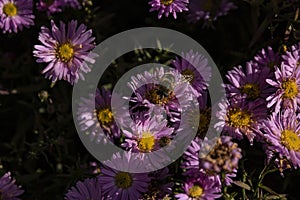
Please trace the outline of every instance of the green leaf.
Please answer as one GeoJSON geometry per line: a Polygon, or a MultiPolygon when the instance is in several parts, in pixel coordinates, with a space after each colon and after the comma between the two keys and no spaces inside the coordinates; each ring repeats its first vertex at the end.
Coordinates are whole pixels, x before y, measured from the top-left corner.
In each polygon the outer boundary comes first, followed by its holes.
{"type": "Polygon", "coordinates": [[[274,191],[270,188],[266,186],[261,184],[261,185],[258,186],[262,189],[263,189],[269,193],[273,195],[268,196],[267,199],[269,198],[270,200],[270,198],[273,199],[286,199],[286,195],[284,194],[279,194],[274,191]],[[276,197],[278,198],[275,198],[276,197]]]}
{"type": "Polygon", "coordinates": [[[238,186],[247,190],[251,190],[251,187],[247,184],[243,182],[239,181],[234,181],[233,183],[238,186]]]}
{"type": "Polygon", "coordinates": [[[278,199],[283,200],[287,200],[286,195],[284,194],[280,194],[278,195],[272,195],[266,196],[266,198],[264,199],[269,200],[278,199]]]}

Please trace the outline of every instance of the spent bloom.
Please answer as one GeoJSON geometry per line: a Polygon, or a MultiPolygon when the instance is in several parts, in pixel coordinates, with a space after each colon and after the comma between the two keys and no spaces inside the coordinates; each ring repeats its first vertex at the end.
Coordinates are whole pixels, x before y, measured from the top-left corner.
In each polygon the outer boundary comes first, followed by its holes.
{"type": "Polygon", "coordinates": [[[67,194],[65,196],[65,200],[83,200],[92,199],[102,200],[106,199],[102,196],[101,189],[99,182],[97,178],[89,178],[82,181],[78,181],[75,186],[68,190],[67,194]]]}
{"type": "Polygon", "coordinates": [[[16,180],[11,177],[11,173],[10,172],[6,172],[0,179],[0,199],[7,200],[21,200],[17,197],[24,193],[24,189],[23,191],[20,186],[18,186],[15,184],[16,180]]]}
{"type": "Polygon", "coordinates": [[[90,69],[86,62],[94,63],[96,55],[90,52],[95,46],[94,40],[96,39],[92,35],[92,30],[87,30],[87,28],[83,23],[77,27],[78,24],[76,20],[70,21],[67,25],[67,31],[65,23],[61,22],[59,27],[55,25],[54,21],[51,20],[51,29],[43,26],[39,35],[39,39],[42,45],[34,45],[35,50],[33,52],[34,56],[38,58],[37,61],[39,63],[48,63],[47,67],[42,71],[46,78],[50,79],[54,82],[62,79],[74,84],[79,78],[83,79],[83,72],[86,73],[90,71],[90,69]]]}
{"type": "Polygon", "coordinates": [[[299,115],[296,115],[295,111],[291,109],[287,109],[281,112],[272,114],[269,119],[264,122],[264,133],[265,131],[264,138],[265,136],[268,151],[275,155],[276,153],[279,154],[279,160],[286,160],[290,162],[294,168],[298,168],[300,165],[300,136],[299,132],[300,130],[299,115]]]}
{"type": "Polygon", "coordinates": [[[188,10],[187,5],[189,2],[189,0],[151,0],[149,3],[151,6],[150,12],[155,11],[159,11],[158,15],[158,19],[160,19],[164,14],[167,18],[169,15],[170,14],[172,14],[175,19],[177,18],[177,13],[180,12],[186,11],[188,10]]]}
{"type": "Polygon", "coordinates": [[[3,33],[9,32],[9,33],[13,32],[17,33],[19,29],[21,31],[22,31],[24,27],[28,28],[33,25],[34,25],[34,21],[33,21],[35,17],[33,14],[33,4],[32,0],[0,0],[0,27],[3,31],[3,33]]]}
{"type": "Polygon", "coordinates": [[[188,177],[186,181],[184,183],[182,189],[183,187],[183,192],[175,195],[176,199],[183,200],[193,200],[197,199],[206,200],[211,200],[216,199],[221,197],[221,187],[219,179],[213,176],[209,176],[203,172],[199,172],[192,177],[188,177]]]}
{"type": "Polygon", "coordinates": [[[298,68],[288,66],[283,63],[282,62],[280,68],[276,68],[275,75],[275,80],[269,79],[266,80],[266,82],[277,89],[277,91],[269,96],[267,99],[268,103],[267,107],[275,107],[275,112],[277,113],[279,112],[281,108],[291,108],[295,110],[299,109],[298,108],[298,104],[300,104],[300,95],[299,91],[300,81],[300,68],[296,67],[298,68]]]}
{"type": "Polygon", "coordinates": [[[225,178],[225,182],[228,186],[232,181],[231,177],[235,177],[237,170],[239,161],[242,157],[241,150],[236,143],[232,142],[232,138],[228,136],[222,136],[218,138],[210,139],[210,140],[206,137],[202,140],[198,138],[192,141],[191,145],[188,147],[183,156],[184,160],[181,167],[187,170],[186,173],[189,176],[194,176],[195,171],[199,171],[203,170],[210,175],[214,175],[218,176],[222,173],[226,174],[225,178]]]}

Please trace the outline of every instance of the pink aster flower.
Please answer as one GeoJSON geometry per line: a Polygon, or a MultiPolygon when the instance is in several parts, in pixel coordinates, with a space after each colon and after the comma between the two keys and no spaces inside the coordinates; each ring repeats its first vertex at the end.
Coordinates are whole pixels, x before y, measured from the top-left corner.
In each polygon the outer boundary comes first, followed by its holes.
{"type": "Polygon", "coordinates": [[[23,27],[29,28],[30,26],[34,25],[34,21],[33,21],[35,17],[33,14],[33,4],[32,0],[0,0],[0,29],[2,29],[4,33],[9,32],[9,33],[13,32],[17,33],[19,29],[20,31],[23,30],[23,27]]]}
{"type": "MultiPolygon", "coordinates": [[[[178,71],[174,70],[167,70],[162,67],[154,68],[153,72],[146,71],[142,74],[137,74],[136,76],[132,76],[131,80],[128,85],[134,94],[130,97],[123,97],[129,100],[131,105],[130,110],[133,115],[136,115],[137,111],[142,109],[148,111],[158,106],[164,109],[166,114],[169,118],[172,123],[178,123],[180,120],[180,112],[185,108],[189,106],[194,97],[189,89],[188,84],[186,80],[178,71]]],[[[141,119],[138,114],[134,119],[141,119]]]]}
{"type": "Polygon", "coordinates": [[[105,145],[108,142],[107,139],[113,141],[121,136],[121,132],[118,126],[115,121],[116,117],[112,109],[112,103],[114,108],[119,110],[123,109],[122,105],[118,102],[112,101],[112,96],[111,91],[101,88],[101,90],[97,89],[95,95],[90,94],[89,98],[84,98],[82,97],[80,102],[78,106],[77,117],[79,125],[80,130],[86,134],[90,136],[91,141],[95,141],[97,143],[103,140],[105,145]],[[95,107],[92,106],[95,105],[95,107]]]}
{"type": "Polygon", "coordinates": [[[300,64],[300,43],[293,45],[290,47],[288,49],[282,56],[283,62],[287,65],[293,68],[298,68],[298,67],[300,64]]]}
{"type": "Polygon", "coordinates": [[[176,70],[177,70],[189,81],[190,85],[189,89],[193,92],[196,97],[200,96],[207,87],[211,77],[211,66],[208,65],[208,61],[206,57],[203,55],[197,52],[193,52],[193,50],[190,50],[190,51],[186,53],[182,53],[182,58],[177,57],[173,62],[173,64],[176,70]]]}
{"type": "Polygon", "coordinates": [[[252,145],[254,138],[261,140],[261,135],[259,131],[260,126],[261,126],[260,122],[267,117],[267,111],[265,103],[261,101],[247,102],[243,99],[237,101],[224,101],[219,104],[220,110],[217,114],[217,116],[220,121],[215,124],[215,126],[218,130],[223,129],[223,132],[228,135],[239,140],[243,139],[245,136],[250,142],[252,145]]]}
{"type": "Polygon", "coordinates": [[[90,69],[86,62],[94,63],[96,55],[90,51],[94,49],[95,45],[94,40],[96,39],[92,35],[92,30],[85,30],[88,28],[82,24],[78,27],[77,26],[78,24],[76,20],[73,20],[67,24],[67,31],[66,26],[63,22],[60,22],[60,26],[58,28],[52,20],[51,22],[51,30],[43,26],[39,35],[39,39],[43,45],[34,45],[35,50],[33,52],[34,56],[38,58],[37,61],[39,63],[48,63],[48,66],[41,72],[46,75],[44,76],[50,79],[54,82],[62,79],[67,81],[73,85],[79,78],[84,79],[82,74],[90,71],[90,69]]]}
{"type": "Polygon", "coordinates": [[[288,66],[283,63],[282,62],[280,68],[276,68],[275,75],[275,80],[269,79],[266,80],[266,82],[277,89],[277,91],[269,96],[266,100],[268,101],[268,107],[275,107],[275,112],[278,113],[282,107],[283,109],[287,108],[291,108],[295,110],[297,110],[300,103],[300,68],[296,67],[298,68],[288,66]]]}
{"type": "MultiPolygon", "coordinates": [[[[299,120],[300,116],[296,114],[294,110],[290,109],[285,109],[287,110],[277,113],[273,113],[268,120],[267,119],[264,123],[263,129],[265,133],[264,136],[266,140],[267,150],[274,156],[276,153],[280,155],[278,159],[282,161],[276,163],[279,164],[283,161],[287,161],[296,169],[300,167],[300,125],[299,120]]],[[[283,165],[279,165],[280,168],[283,165]]],[[[290,164],[285,164],[287,166],[290,164]]]]}
{"type": "Polygon", "coordinates": [[[172,138],[172,134],[174,129],[172,128],[167,127],[167,120],[158,121],[158,120],[151,118],[150,118],[146,120],[147,121],[137,123],[133,123],[128,130],[123,129],[123,133],[125,137],[125,143],[122,144],[122,146],[135,152],[152,152],[162,147],[166,146],[170,142],[172,138]]]}
{"type": "Polygon", "coordinates": [[[241,66],[235,67],[227,73],[226,77],[229,82],[228,84],[225,84],[225,88],[229,97],[238,99],[241,98],[245,98],[249,101],[260,100],[266,101],[265,100],[270,94],[274,92],[274,88],[265,82],[266,78],[270,77],[270,70],[267,68],[257,69],[255,65],[250,62],[246,64],[246,69],[244,70],[241,66]]]}
{"type": "Polygon", "coordinates": [[[279,53],[273,51],[272,47],[268,46],[266,49],[262,49],[259,53],[254,56],[253,64],[256,66],[257,66],[257,68],[262,70],[266,68],[271,70],[272,72],[274,69],[276,65],[278,67],[280,64],[282,59],[281,58],[279,54],[279,53]]]}
{"type": "Polygon", "coordinates": [[[188,10],[187,5],[189,2],[189,0],[151,0],[149,3],[151,6],[150,12],[155,11],[159,11],[158,15],[158,19],[160,19],[164,14],[167,18],[169,15],[169,14],[173,14],[173,16],[176,20],[177,16],[177,13],[180,12],[186,11],[188,10]]]}
{"type": "Polygon", "coordinates": [[[204,200],[211,200],[216,199],[221,197],[221,185],[218,178],[212,176],[208,176],[208,175],[202,172],[200,172],[191,177],[187,178],[183,185],[183,192],[175,195],[176,199],[183,200],[193,200],[197,199],[204,200]]]}

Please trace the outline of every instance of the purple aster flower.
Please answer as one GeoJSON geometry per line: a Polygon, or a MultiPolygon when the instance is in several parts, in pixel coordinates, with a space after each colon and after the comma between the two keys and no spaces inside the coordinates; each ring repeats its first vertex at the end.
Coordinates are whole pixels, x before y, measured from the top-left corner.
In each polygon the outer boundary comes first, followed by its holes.
{"type": "MultiPolygon", "coordinates": [[[[103,194],[107,197],[104,199],[125,200],[137,199],[141,198],[143,193],[147,192],[151,178],[145,173],[132,173],[120,171],[104,166],[101,170],[101,175],[98,176],[98,179],[102,186],[103,194]]],[[[122,157],[118,154],[115,154],[111,160],[109,161],[111,165],[117,168],[121,168],[121,169],[138,166],[134,164],[136,164],[137,159],[132,159],[130,152],[122,157]]]]}
{"type": "Polygon", "coordinates": [[[13,32],[17,33],[19,29],[21,32],[25,26],[27,28],[35,24],[33,20],[35,17],[33,14],[33,4],[32,0],[0,0],[0,27],[3,31],[3,33],[9,32],[9,33],[13,32]]]}
{"type": "Polygon", "coordinates": [[[208,60],[204,56],[197,52],[194,53],[193,50],[192,50],[187,53],[182,53],[182,58],[177,57],[173,62],[174,67],[189,81],[191,87],[190,88],[194,94],[194,95],[198,97],[207,87],[211,77],[211,68],[208,64],[208,60]]]}
{"type": "Polygon", "coordinates": [[[220,183],[218,179],[212,176],[208,176],[208,175],[202,172],[200,172],[191,177],[187,178],[183,185],[183,193],[176,194],[175,197],[180,200],[193,200],[197,199],[204,200],[211,200],[216,199],[221,197],[221,187],[220,183]]]}
{"type": "Polygon", "coordinates": [[[259,99],[264,101],[269,95],[276,90],[266,83],[266,78],[270,77],[270,70],[267,68],[263,68],[260,70],[256,69],[256,67],[252,63],[248,62],[244,71],[241,65],[235,68],[227,73],[226,77],[230,84],[225,84],[225,88],[229,97],[238,99],[241,98],[245,98],[249,101],[253,101],[259,99]]]}
{"type": "Polygon", "coordinates": [[[91,140],[95,140],[97,143],[104,139],[104,143],[107,143],[107,138],[113,141],[121,136],[121,132],[117,125],[115,121],[114,114],[111,107],[111,104],[117,108],[115,109],[122,109],[122,105],[117,102],[111,102],[111,91],[101,88],[101,90],[96,90],[95,96],[91,94],[89,98],[82,98],[80,103],[78,107],[77,116],[79,122],[80,130],[91,136],[91,140]],[[95,104],[92,103],[95,101],[95,104]],[[95,105],[95,108],[92,106],[95,105]]]}
{"type": "Polygon", "coordinates": [[[92,35],[92,30],[85,30],[88,28],[82,24],[77,28],[77,20],[73,20],[68,23],[68,27],[66,31],[66,25],[61,21],[59,27],[57,27],[52,20],[51,22],[51,30],[43,26],[39,35],[39,39],[42,43],[42,45],[35,45],[34,56],[38,58],[36,62],[41,63],[45,62],[50,64],[41,72],[46,75],[44,76],[50,79],[54,82],[62,79],[74,84],[79,78],[83,79],[83,72],[86,73],[90,71],[90,69],[86,62],[94,63],[96,55],[90,52],[95,46],[94,42],[95,38],[92,35]]]}
{"type": "Polygon", "coordinates": [[[158,200],[162,200],[166,197],[172,194],[172,186],[173,188],[174,184],[171,180],[171,175],[169,174],[169,170],[166,166],[165,168],[150,173],[149,176],[151,178],[151,182],[150,182],[147,193],[144,194],[142,198],[139,199],[142,200],[148,200],[153,199],[158,200]]]}
{"type": "Polygon", "coordinates": [[[82,6],[81,5],[78,0],[63,0],[65,1],[65,5],[68,6],[69,6],[74,9],[81,9],[82,6]]]}
{"type": "Polygon", "coordinates": [[[173,14],[173,16],[176,20],[177,16],[177,12],[187,11],[188,10],[187,5],[189,2],[189,0],[151,0],[149,3],[151,6],[150,12],[155,11],[159,11],[158,15],[158,19],[160,19],[163,15],[164,13],[167,18],[170,15],[168,14],[173,14]]]}
{"type": "Polygon", "coordinates": [[[293,69],[298,67],[300,64],[300,43],[293,45],[290,47],[288,49],[282,56],[283,62],[287,65],[293,69]]]}
{"type": "MultiPolygon", "coordinates": [[[[176,70],[168,71],[162,67],[160,68],[156,68],[153,73],[146,71],[142,74],[139,74],[136,76],[131,77],[132,82],[131,80],[128,84],[131,89],[133,93],[132,97],[123,97],[129,99],[131,107],[130,110],[132,114],[136,113],[140,110],[146,110],[146,112],[154,107],[160,106],[163,107],[167,115],[172,123],[178,123],[180,120],[180,113],[182,109],[189,106],[193,98],[191,92],[188,88],[189,85],[184,77],[176,70]],[[178,99],[181,100],[180,104],[178,99]]],[[[135,115],[134,119],[139,119],[135,115]]]]}
{"type": "Polygon", "coordinates": [[[207,91],[204,91],[202,95],[197,98],[197,102],[193,104],[185,110],[185,115],[181,117],[183,118],[181,119],[188,119],[184,122],[181,122],[183,130],[185,130],[185,134],[183,135],[187,135],[187,132],[192,131],[196,131],[196,136],[200,138],[204,138],[206,135],[209,128],[210,124],[213,124],[211,114],[211,106],[208,104],[209,100],[209,96],[207,91]]]}
{"type": "Polygon", "coordinates": [[[275,112],[277,113],[279,112],[281,108],[291,108],[295,110],[299,109],[298,108],[298,104],[300,104],[300,95],[299,91],[300,81],[300,68],[296,68],[290,67],[286,65],[282,62],[280,68],[276,68],[275,75],[275,79],[277,80],[267,79],[266,81],[267,83],[276,88],[278,90],[267,98],[268,104],[268,108],[275,106],[275,112]]]}
{"type": "Polygon", "coordinates": [[[253,140],[256,136],[257,141],[261,139],[261,135],[259,131],[260,126],[260,122],[267,117],[267,111],[265,103],[261,101],[247,102],[243,99],[237,101],[224,101],[219,104],[220,110],[217,114],[218,119],[222,121],[215,124],[215,128],[219,129],[223,129],[223,132],[239,140],[243,139],[246,136],[252,145],[253,140]]]}
{"type": "Polygon", "coordinates": [[[47,15],[51,15],[53,13],[62,12],[62,5],[63,1],[59,0],[39,0],[36,5],[38,10],[41,11],[46,11],[47,13],[47,15]]]}
{"type": "Polygon", "coordinates": [[[37,5],[37,9],[40,11],[46,11],[48,16],[54,13],[62,12],[63,8],[67,7],[71,7],[75,9],[80,9],[81,7],[80,3],[76,0],[39,0],[36,5],[37,5]]]}
{"type": "Polygon", "coordinates": [[[21,189],[21,187],[16,185],[15,182],[16,180],[11,177],[11,173],[10,172],[6,172],[0,179],[0,199],[7,200],[21,200],[17,197],[25,192],[21,189]]]}
{"type": "MultiPolygon", "coordinates": [[[[268,46],[267,49],[262,49],[258,54],[254,56],[253,64],[257,66],[258,68],[258,69],[262,70],[266,68],[268,68],[272,70],[273,71],[275,68],[275,66],[279,66],[281,62],[281,58],[279,54],[274,52],[272,48],[273,47],[268,46]]],[[[271,74],[269,75],[273,74],[272,72],[271,74]]]]}
{"type": "Polygon", "coordinates": [[[278,152],[280,160],[287,159],[292,165],[296,170],[300,165],[300,130],[299,115],[296,115],[295,111],[291,109],[285,109],[287,110],[277,113],[273,113],[270,117],[270,119],[264,122],[264,129],[265,134],[264,135],[269,152],[270,150],[274,154],[278,152]]]}
{"type": "Polygon", "coordinates": [[[207,23],[207,22],[216,21],[218,17],[227,15],[229,11],[236,8],[236,6],[231,2],[227,0],[216,1],[208,0],[190,0],[190,3],[188,7],[189,9],[188,21],[194,23],[202,19],[203,20],[207,23]]]}
{"type": "Polygon", "coordinates": [[[165,146],[169,144],[172,138],[172,134],[175,128],[171,128],[167,127],[167,120],[163,120],[159,121],[151,118],[143,122],[135,123],[132,124],[128,130],[123,129],[123,133],[125,137],[125,141],[126,142],[121,145],[122,146],[135,152],[152,152],[157,150],[160,148],[165,146]]]}
{"type": "Polygon", "coordinates": [[[85,200],[90,199],[101,200],[105,200],[104,196],[102,196],[101,191],[101,187],[99,182],[97,178],[87,178],[89,179],[85,179],[83,182],[79,181],[76,183],[76,187],[74,186],[71,188],[65,196],[65,200],[85,200]]]}

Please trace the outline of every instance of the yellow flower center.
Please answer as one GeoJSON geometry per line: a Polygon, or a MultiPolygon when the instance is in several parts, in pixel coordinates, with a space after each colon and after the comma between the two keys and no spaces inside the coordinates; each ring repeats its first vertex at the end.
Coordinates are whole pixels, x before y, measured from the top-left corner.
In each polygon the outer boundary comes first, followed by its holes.
{"type": "Polygon", "coordinates": [[[259,88],[257,84],[249,83],[245,84],[245,85],[240,88],[242,89],[240,89],[242,94],[246,94],[248,99],[252,99],[253,100],[258,98],[260,94],[260,92],[259,88]]]}
{"type": "Polygon", "coordinates": [[[232,108],[234,109],[230,109],[227,116],[228,118],[228,124],[233,127],[237,127],[236,128],[249,126],[253,121],[252,118],[252,114],[247,111],[244,111],[238,108],[232,108]]]}
{"type": "Polygon", "coordinates": [[[105,125],[110,124],[113,122],[113,115],[112,111],[108,108],[104,108],[106,109],[99,110],[97,113],[97,115],[98,121],[105,125]]]}
{"type": "Polygon", "coordinates": [[[194,78],[194,74],[192,70],[187,69],[183,71],[182,74],[187,81],[191,83],[192,81],[193,83],[194,78]]]}
{"type": "Polygon", "coordinates": [[[163,86],[160,85],[156,88],[154,88],[149,91],[146,95],[146,99],[148,99],[151,103],[156,104],[162,105],[167,103],[172,99],[174,95],[173,92],[172,92],[163,86]]]}
{"type": "Polygon", "coordinates": [[[63,62],[68,62],[73,58],[74,54],[74,50],[71,44],[69,43],[65,43],[61,45],[57,48],[56,52],[56,56],[63,62]]]}
{"type": "Polygon", "coordinates": [[[198,185],[195,185],[191,187],[188,191],[188,195],[193,198],[200,198],[202,196],[203,192],[203,188],[198,185]]]}
{"type": "Polygon", "coordinates": [[[8,3],[3,6],[3,11],[7,16],[12,17],[16,15],[17,15],[17,6],[16,8],[15,4],[11,3],[8,3]]]}
{"type": "Polygon", "coordinates": [[[290,150],[299,151],[300,149],[300,139],[298,135],[294,131],[290,130],[283,130],[281,134],[281,138],[282,144],[290,150]]]}
{"type": "Polygon", "coordinates": [[[161,4],[165,4],[163,5],[167,6],[173,3],[174,0],[160,0],[161,4]]]}
{"type": "Polygon", "coordinates": [[[129,188],[132,184],[133,180],[132,181],[132,177],[129,173],[125,172],[118,172],[120,173],[116,174],[115,179],[115,183],[118,188],[125,189],[129,188]]]}
{"type": "Polygon", "coordinates": [[[149,152],[154,148],[155,142],[155,138],[152,133],[148,132],[144,132],[142,135],[142,136],[138,141],[138,147],[141,151],[145,152],[149,152]]]}
{"type": "Polygon", "coordinates": [[[296,97],[298,93],[298,88],[297,84],[295,80],[290,80],[292,79],[288,80],[287,80],[282,83],[282,87],[284,90],[284,92],[283,97],[286,98],[292,99],[296,97]]]}

